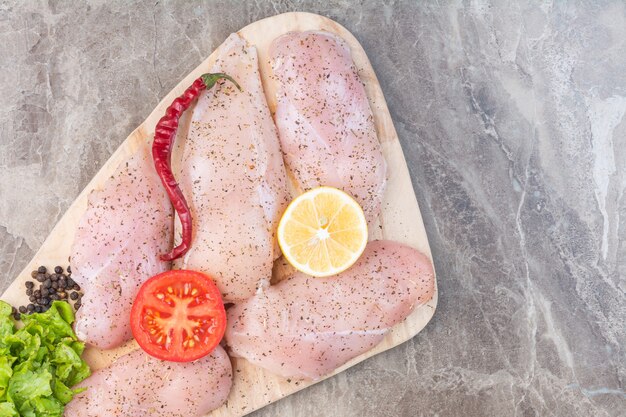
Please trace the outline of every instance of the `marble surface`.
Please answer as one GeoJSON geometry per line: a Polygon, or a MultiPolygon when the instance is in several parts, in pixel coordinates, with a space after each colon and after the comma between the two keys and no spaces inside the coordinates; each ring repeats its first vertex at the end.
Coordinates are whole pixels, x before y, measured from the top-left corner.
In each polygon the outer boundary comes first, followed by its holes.
{"type": "Polygon", "coordinates": [[[232,32],[257,19],[291,10],[318,12],[342,23],[362,42],[380,79],[406,155],[430,239],[439,279],[439,307],[430,325],[414,339],[326,381],[255,413],[255,417],[268,416],[626,416],[626,4],[621,1],[516,2],[496,1],[382,2],[372,1],[174,2],[93,1],[89,3],[0,1],[0,287],[4,288],[29,260],[65,209],[118,145],[173,86],[232,32]]]}

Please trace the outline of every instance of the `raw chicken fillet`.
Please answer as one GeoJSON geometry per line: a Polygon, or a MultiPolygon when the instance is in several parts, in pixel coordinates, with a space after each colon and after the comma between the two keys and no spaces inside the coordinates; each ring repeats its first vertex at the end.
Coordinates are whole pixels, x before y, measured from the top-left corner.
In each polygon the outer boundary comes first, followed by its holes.
{"type": "Polygon", "coordinates": [[[182,171],[179,176],[181,188],[188,201],[193,219],[193,239],[190,251],[174,264],[177,268],[203,271],[214,278],[226,301],[243,300],[253,295],[258,288],[269,284],[273,261],[278,255],[274,249],[274,240],[277,223],[287,203],[286,178],[277,134],[266,103],[259,74],[257,51],[236,34],[232,34],[219,49],[217,61],[210,72],[225,72],[237,81],[244,91],[239,91],[231,84],[226,82],[203,94],[199,99],[195,107],[182,158],[182,171]]]}
{"type": "Polygon", "coordinates": [[[71,258],[72,277],[83,289],[82,307],[77,311],[75,330],[80,339],[101,349],[109,349],[119,346],[132,338],[130,326],[130,309],[141,284],[151,277],[170,268],[170,263],[159,260],[159,255],[170,250],[173,238],[173,211],[167,195],[153,166],[147,144],[142,144],[135,154],[122,164],[116,174],[109,178],[102,190],[93,192],[89,197],[88,209],[81,219],[73,242],[71,258]]]}
{"type": "Polygon", "coordinates": [[[275,39],[270,48],[270,56],[274,77],[277,83],[277,107],[275,117],[286,165],[302,189],[306,190],[323,185],[336,187],[352,195],[363,208],[369,222],[379,215],[386,179],[386,165],[377,136],[372,113],[365,90],[354,65],[348,45],[340,38],[327,32],[292,32],[275,39]]]}
{"type": "Polygon", "coordinates": [[[86,387],[87,390],[77,395],[66,407],[65,417],[190,417],[201,416],[223,404],[226,400],[232,385],[232,366],[226,353],[219,345],[212,354],[193,362],[179,363],[162,361],[154,358],[139,350],[133,352],[119,358],[110,366],[98,371],[75,387],[86,387]]]}
{"type": "Polygon", "coordinates": [[[234,355],[245,358],[254,364],[281,376],[306,379],[318,379],[355,357],[369,350],[380,343],[390,328],[407,317],[415,307],[431,299],[434,292],[434,272],[429,259],[417,250],[399,243],[388,241],[375,241],[369,243],[362,256],[353,267],[335,277],[327,278],[315,278],[302,273],[298,273],[228,310],[228,325],[225,338],[234,355]]]}

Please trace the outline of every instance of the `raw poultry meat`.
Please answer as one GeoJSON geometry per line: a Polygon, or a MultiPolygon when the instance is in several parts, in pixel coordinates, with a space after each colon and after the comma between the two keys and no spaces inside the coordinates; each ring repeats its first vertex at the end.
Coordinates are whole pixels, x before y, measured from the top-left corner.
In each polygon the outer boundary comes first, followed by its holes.
{"type": "Polygon", "coordinates": [[[230,361],[224,349],[218,346],[212,354],[193,362],[179,363],[163,361],[153,358],[139,349],[117,359],[110,367],[99,370],[76,387],[87,387],[86,391],[77,395],[66,407],[65,417],[189,417],[200,416],[222,405],[228,396],[232,383],[232,369],[230,361]]]}
{"type": "Polygon", "coordinates": [[[285,173],[277,133],[267,106],[261,83],[256,49],[248,45],[238,34],[233,34],[219,47],[217,60],[211,71],[227,73],[237,81],[244,91],[239,91],[230,83],[224,83],[205,93],[200,97],[193,112],[190,129],[184,146],[179,183],[188,202],[193,219],[193,237],[191,248],[184,257],[174,263],[177,268],[198,270],[209,274],[214,278],[226,301],[243,300],[253,295],[258,288],[269,284],[273,261],[279,255],[274,249],[274,236],[278,220],[287,202],[285,173]]]}
{"type": "Polygon", "coordinates": [[[234,354],[284,377],[317,379],[377,345],[392,326],[406,318],[416,306],[426,302],[432,298],[434,291],[434,272],[429,259],[417,250],[399,243],[388,241],[375,241],[369,243],[362,256],[353,267],[335,277],[327,278],[314,278],[302,273],[298,273],[228,310],[227,344],[234,354]]]}
{"type": "Polygon", "coordinates": [[[379,214],[386,180],[386,165],[377,136],[372,113],[365,90],[352,60],[349,46],[340,38],[327,32],[292,32],[275,39],[270,48],[271,65],[277,85],[277,104],[275,119],[287,168],[294,176],[300,187],[306,190],[322,185],[333,186],[351,194],[362,206],[369,223],[379,214]]]}
{"type": "Polygon", "coordinates": [[[141,284],[152,276],[169,269],[170,263],[159,260],[159,255],[169,250],[173,239],[173,212],[170,202],[154,169],[147,144],[142,143],[136,153],[121,165],[117,173],[107,180],[102,190],[91,192],[87,210],[81,219],[74,240],[71,253],[72,278],[83,288],[82,307],[77,311],[75,329],[80,339],[101,349],[109,349],[119,346],[132,338],[129,317],[132,303],[141,284]]]}

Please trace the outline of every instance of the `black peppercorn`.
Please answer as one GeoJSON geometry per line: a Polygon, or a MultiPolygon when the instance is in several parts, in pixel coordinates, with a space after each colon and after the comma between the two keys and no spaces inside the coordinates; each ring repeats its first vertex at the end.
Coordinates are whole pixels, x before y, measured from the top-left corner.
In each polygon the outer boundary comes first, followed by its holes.
{"type": "Polygon", "coordinates": [[[79,301],[77,301],[74,305],[75,309],[78,310],[81,306],[81,302],[79,301]]]}
{"type": "Polygon", "coordinates": [[[54,293],[52,294],[51,294],[49,298],[52,300],[58,300],[60,299],[58,295],[59,294],[54,293]]]}
{"type": "Polygon", "coordinates": [[[81,288],[78,284],[74,284],[72,288],[72,289],[76,291],[80,291],[81,289],[81,288]]]}
{"type": "Polygon", "coordinates": [[[39,282],[41,282],[45,281],[46,278],[44,274],[39,274],[36,276],[36,280],[39,282]]]}
{"type": "Polygon", "coordinates": [[[42,274],[45,274],[47,270],[48,269],[44,266],[40,266],[38,269],[38,272],[42,274]]]}
{"type": "Polygon", "coordinates": [[[41,297],[41,291],[42,290],[38,289],[33,292],[33,295],[37,298],[41,297]]]}
{"type": "Polygon", "coordinates": [[[79,298],[79,294],[76,292],[71,292],[70,295],[70,299],[73,300],[77,300],[79,298]]]}
{"type": "Polygon", "coordinates": [[[68,277],[66,281],[67,285],[68,286],[66,287],[71,289],[76,284],[74,280],[70,277],[68,277]]]}
{"type": "Polygon", "coordinates": [[[33,295],[33,290],[34,289],[30,288],[26,290],[26,295],[29,296],[33,295]]]}
{"type": "Polygon", "coordinates": [[[33,270],[31,273],[31,277],[33,278],[37,278],[36,277],[38,273],[38,271],[37,270],[33,270]]]}
{"type": "Polygon", "coordinates": [[[22,318],[21,317],[20,313],[17,313],[17,312],[13,314],[13,316],[14,320],[18,321],[22,318]]]}
{"type": "Polygon", "coordinates": [[[55,273],[59,274],[63,273],[63,268],[60,266],[56,266],[54,269],[55,273]]]}
{"type": "Polygon", "coordinates": [[[31,313],[35,310],[35,308],[34,304],[30,303],[32,304],[28,304],[27,309],[28,312],[31,313]]]}
{"type": "Polygon", "coordinates": [[[55,274],[51,274],[49,278],[52,280],[50,281],[54,281],[53,282],[58,280],[59,276],[60,275],[55,274]]]}
{"type": "Polygon", "coordinates": [[[42,312],[42,306],[40,305],[36,305],[35,308],[35,312],[40,313],[42,312]]]}
{"type": "Polygon", "coordinates": [[[23,314],[27,312],[27,308],[24,306],[20,306],[18,309],[19,312],[23,314]]]}
{"type": "Polygon", "coordinates": [[[67,299],[68,295],[66,292],[59,292],[58,295],[59,296],[61,300],[63,300],[67,299]]]}
{"type": "Polygon", "coordinates": [[[25,287],[28,289],[30,289],[34,288],[34,282],[30,281],[28,281],[25,283],[25,287]]]}
{"type": "Polygon", "coordinates": [[[29,301],[32,303],[36,302],[36,298],[37,299],[34,295],[30,295],[32,296],[29,296],[29,301]]]}
{"type": "Polygon", "coordinates": [[[41,291],[41,296],[44,297],[48,296],[49,294],[49,290],[47,288],[43,288],[41,291]]]}
{"type": "Polygon", "coordinates": [[[48,289],[51,288],[52,282],[50,279],[46,279],[43,283],[43,287],[48,289]]]}
{"type": "Polygon", "coordinates": [[[57,281],[53,281],[51,284],[51,288],[56,289],[58,289],[59,288],[58,283],[57,281]]]}

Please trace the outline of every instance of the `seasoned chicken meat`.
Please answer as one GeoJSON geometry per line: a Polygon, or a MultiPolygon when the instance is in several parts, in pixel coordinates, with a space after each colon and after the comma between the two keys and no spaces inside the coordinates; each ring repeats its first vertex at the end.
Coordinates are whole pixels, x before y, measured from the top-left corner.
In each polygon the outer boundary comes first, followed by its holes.
{"type": "Polygon", "coordinates": [[[161,261],[159,255],[170,250],[173,238],[173,211],[168,197],[154,168],[147,143],[141,145],[135,154],[121,164],[116,174],[109,178],[102,190],[94,191],[89,197],[88,207],[80,222],[73,242],[71,258],[72,277],[83,289],[82,307],[77,311],[75,330],[80,339],[101,349],[109,349],[119,346],[132,338],[129,319],[131,306],[141,284],[152,276],[170,269],[170,263],[161,261]]]}
{"type": "Polygon", "coordinates": [[[379,214],[386,181],[386,165],[377,136],[372,113],[365,90],[354,65],[349,47],[341,38],[326,32],[310,31],[288,33],[274,40],[270,48],[270,57],[274,78],[277,85],[277,105],[275,117],[286,165],[302,189],[306,190],[323,185],[336,187],[352,195],[363,208],[369,222],[379,214]]]}
{"type": "Polygon", "coordinates": [[[248,45],[238,34],[232,34],[218,50],[218,58],[211,71],[227,73],[239,83],[243,91],[239,91],[230,83],[224,83],[205,93],[200,97],[195,107],[182,158],[182,171],[179,176],[181,189],[186,197],[193,217],[193,238],[191,248],[186,255],[174,263],[177,268],[198,270],[209,274],[214,278],[226,301],[238,301],[252,296],[259,287],[268,285],[274,260],[277,256],[274,241],[277,223],[287,203],[286,178],[277,133],[267,106],[261,83],[256,49],[248,45]]]}
{"type": "Polygon", "coordinates": [[[415,307],[431,299],[434,292],[434,273],[429,258],[413,248],[391,241],[375,241],[369,243],[360,259],[354,266],[342,273],[330,278],[315,278],[299,272],[249,299],[229,309],[226,339],[232,353],[281,376],[308,379],[317,379],[379,344],[391,327],[405,319],[415,307]]]}
{"type": "Polygon", "coordinates": [[[232,383],[232,369],[229,357],[219,345],[211,354],[196,361],[184,363],[168,362],[155,359],[139,349],[117,359],[111,366],[99,370],[74,388],[85,387],[86,391],[79,394],[66,406],[65,417],[192,417],[201,416],[223,404],[228,396],[232,383]]]}

